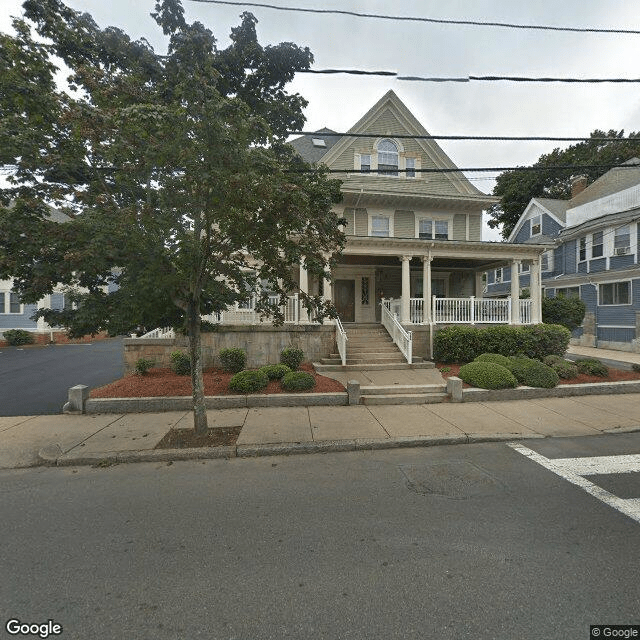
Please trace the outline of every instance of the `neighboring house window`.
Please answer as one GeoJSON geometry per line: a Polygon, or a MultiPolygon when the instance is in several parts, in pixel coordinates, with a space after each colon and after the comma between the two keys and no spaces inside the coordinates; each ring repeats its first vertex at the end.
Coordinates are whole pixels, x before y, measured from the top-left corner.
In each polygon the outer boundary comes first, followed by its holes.
{"type": "Polygon", "coordinates": [[[592,234],[592,243],[591,254],[592,258],[602,257],[604,252],[603,249],[603,231],[599,231],[592,234]]]}
{"type": "Polygon", "coordinates": [[[21,302],[17,293],[9,292],[0,292],[0,314],[18,314],[22,313],[22,307],[21,302]]]}
{"type": "Polygon", "coordinates": [[[503,280],[503,268],[499,268],[495,270],[495,282],[500,284],[503,280]]]}
{"type": "Polygon", "coordinates": [[[631,300],[631,289],[629,280],[624,282],[618,282],[602,284],[599,285],[599,305],[621,305],[630,304],[631,300]]]}
{"type": "Polygon", "coordinates": [[[530,270],[530,265],[529,263],[521,262],[519,268],[519,272],[522,273],[528,273],[530,270]]]}
{"type": "Polygon", "coordinates": [[[5,294],[4,292],[0,292],[0,314],[4,314],[5,312],[5,294]]]}
{"type": "Polygon", "coordinates": [[[626,225],[615,229],[614,236],[614,255],[623,255],[629,253],[630,249],[630,225],[626,225]]]}
{"type": "Polygon", "coordinates": [[[542,231],[542,217],[543,216],[539,215],[531,219],[531,234],[532,236],[536,235],[540,235],[542,231]]]}
{"type": "Polygon", "coordinates": [[[416,165],[415,160],[415,158],[406,158],[406,177],[410,178],[414,178],[416,176],[415,169],[416,165]]]}
{"type": "Polygon", "coordinates": [[[386,175],[398,175],[398,150],[396,145],[392,140],[384,139],[379,142],[377,147],[378,155],[378,173],[386,175]]]}
{"type": "Polygon", "coordinates": [[[550,251],[545,251],[541,257],[541,271],[545,272],[553,270],[553,253],[550,251]]]}
{"type": "Polygon", "coordinates": [[[361,154],[360,159],[360,171],[364,173],[370,172],[371,166],[371,154],[361,154]]]}
{"type": "Polygon", "coordinates": [[[565,288],[560,288],[556,289],[556,297],[563,297],[567,298],[574,297],[580,298],[580,287],[567,287],[565,288]]]}
{"type": "Polygon", "coordinates": [[[390,237],[390,221],[389,217],[385,216],[371,216],[371,235],[379,237],[390,237]]]}
{"type": "Polygon", "coordinates": [[[583,237],[579,239],[579,261],[585,261],[586,259],[586,237],[583,237]]]}

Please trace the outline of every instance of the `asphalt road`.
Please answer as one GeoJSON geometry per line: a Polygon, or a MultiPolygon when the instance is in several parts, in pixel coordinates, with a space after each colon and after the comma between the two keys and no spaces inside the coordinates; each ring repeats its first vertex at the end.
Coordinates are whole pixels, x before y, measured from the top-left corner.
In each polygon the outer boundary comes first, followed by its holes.
{"type": "Polygon", "coordinates": [[[66,401],[69,387],[79,384],[84,384],[93,387],[100,386],[119,378],[124,374],[122,338],[105,339],[89,344],[36,346],[20,348],[12,347],[0,348],[0,416],[27,415],[38,415],[60,413],[63,405],[66,401]]]}
{"type": "MultiPolygon", "coordinates": [[[[337,639],[589,639],[589,625],[640,623],[640,589],[637,570],[640,553],[640,524],[502,443],[402,450],[116,466],[105,468],[42,468],[0,472],[0,599],[3,621],[16,617],[25,623],[51,620],[64,626],[62,638],[95,639],[337,639]]],[[[548,458],[639,454],[640,434],[519,441],[548,458]]],[[[624,491],[640,497],[639,473],[624,483],[624,491]]]]}

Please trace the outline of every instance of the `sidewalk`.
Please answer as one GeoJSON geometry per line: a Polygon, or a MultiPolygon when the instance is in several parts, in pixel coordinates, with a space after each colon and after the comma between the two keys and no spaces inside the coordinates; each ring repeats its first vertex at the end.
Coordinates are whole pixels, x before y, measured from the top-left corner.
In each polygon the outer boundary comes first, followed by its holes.
{"type": "Polygon", "coordinates": [[[610,366],[617,366],[621,368],[631,369],[631,364],[640,364],[640,353],[629,352],[616,350],[595,348],[586,347],[575,345],[570,345],[568,349],[567,355],[582,358],[595,358],[600,360],[610,366]]]}
{"type": "Polygon", "coordinates": [[[170,428],[192,428],[192,414],[188,412],[82,415],[78,416],[60,415],[21,417],[0,417],[0,469],[30,467],[47,461],[61,465],[98,463],[102,460],[131,461],[246,456],[310,452],[435,445],[524,438],[595,435],[603,433],[640,430],[640,394],[626,394],[476,403],[375,406],[297,407],[213,410],[208,413],[210,428],[242,426],[236,446],[205,449],[153,450],[170,428]]]}

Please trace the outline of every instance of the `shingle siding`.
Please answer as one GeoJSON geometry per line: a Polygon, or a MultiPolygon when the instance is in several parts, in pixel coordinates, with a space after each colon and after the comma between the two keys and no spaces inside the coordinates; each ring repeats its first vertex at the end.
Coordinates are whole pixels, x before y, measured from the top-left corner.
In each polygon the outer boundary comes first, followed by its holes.
{"type": "Polygon", "coordinates": [[[482,235],[482,214],[480,213],[478,214],[469,214],[469,241],[481,241],[482,235]]]}
{"type": "Polygon", "coordinates": [[[620,256],[611,256],[610,261],[610,270],[615,270],[622,269],[630,267],[634,265],[634,256],[630,254],[626,255],[620,256]]]}
{"type": "Polygon", "coordinates": [[[463,241],[466,240],[467,214],[455,214],[453,218],[453,224],[452,235],[451,239],[463,241]]]}
{"type": "Polygon", "coordinates": [[[542,222],[542,231],[543,235],[554,237],[562,230],[562,226],[548,215],[543,213],[542,222]]]}
{"type": "Polygon", "coordinates": [[[606,270],[606,258],[602,258],[598,259],[589,261],[589,272],[601,272],[606,270]]]}
{"type": "Polygon", "coordinates": [[[395,212],[394,225],[394,237],[399,238],[415,238],[415,216],[413,211],[408,211],[398,210],[395,212]]]}
{"type": "Polygon", "coordinates": [[[368,235],[368,215],[366,209],[359,209],[355,211],[355,235],[360,236],[364,236],[368,235]]]}
{"type": "Polygon", "coordinates": [[[523,243],[531,237],[530,230],[530,220],[526,220],[516,235],[514,242],[516,243],[523,243]]]}
{"type": "Polygon", "coordinates": [[[577,260],[576,249],[576,240],[572,240],[564,244],[564,273],[567,274],[576,273],[577,269],[577,265],[576,264],[577,260]]]}

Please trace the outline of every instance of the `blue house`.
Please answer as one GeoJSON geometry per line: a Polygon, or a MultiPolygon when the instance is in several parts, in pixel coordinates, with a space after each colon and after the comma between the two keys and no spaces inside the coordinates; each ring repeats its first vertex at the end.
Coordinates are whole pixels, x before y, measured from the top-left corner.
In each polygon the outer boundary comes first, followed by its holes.
{"type": "MultiPolygon", "coordinates": [[[[574,331],[572,342],[579,345],[640,352],[640,269],[638,248],[640,236],[640,159],[634,157],[622,167],[612,169],[588,186],[585,177],[574,179],[571,200],[536,198],[531,200],[515,226],[507,242],[549,244],[549,249],[541,256],[542,285],[545,296],[578,296],[585,302],[587,310],[583,326],[574,331]]],[[[514,277],[514,264],[487,271],[487,296],[503,297],[513,290],[514,278],[520,290],[529,287],[529,264],[521,262],[514,277]]]]}

